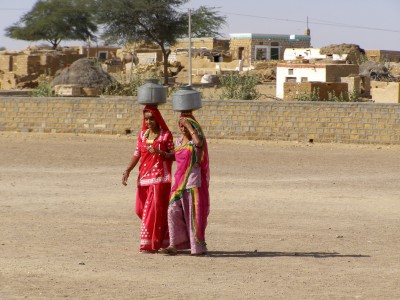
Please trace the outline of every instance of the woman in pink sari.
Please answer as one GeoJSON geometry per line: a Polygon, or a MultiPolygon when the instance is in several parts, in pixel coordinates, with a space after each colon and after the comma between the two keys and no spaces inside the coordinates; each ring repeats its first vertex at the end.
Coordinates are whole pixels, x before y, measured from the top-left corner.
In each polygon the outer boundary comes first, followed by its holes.
{"type": "Polygon", "coordinates": [[[142,130],[138,136],[136,148],[127,168],[123,173],[122,184],[126,185],[130,173],[140,160],[139,173],[137,181],[136,204],[136,213],[142,222],[141,228],[140,253],[156,253],[161,247],[165,247],[169,245],[167,214],[168,208],[169,197],[171,186],[171,173],[172,161],[174,157],[173,151],[174,147],[172,135],[156,106],[146,106],[143,111],[143,119],[142,130]]]}
{"type": "Polygon", "coordinates": [[[177,164],[177,168],[174,175],[174,184],[171,190],[170,202],[168,212],[168,220],[170,239],[170,246],[160,250],[160,253],[174,255],[180,250],[190,249],[192,255],[201,255],[207,252],[205,237],[205,233],[210,204],[209,197],[209,181],[210,175],[207,143],[202,129],[200,125],[193,116],[191,112],[181,113],[179,124],[182,134],[180,138],[176,141],[175,152],[175,159],[177,164]]]}

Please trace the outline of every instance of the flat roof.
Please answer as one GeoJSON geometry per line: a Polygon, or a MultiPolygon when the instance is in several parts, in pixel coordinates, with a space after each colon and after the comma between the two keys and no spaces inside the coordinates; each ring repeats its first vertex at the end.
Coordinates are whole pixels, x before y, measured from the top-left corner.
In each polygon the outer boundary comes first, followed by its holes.
{"type": "Polygon", "coordinates": [[[262,39],[266,39],[287,40],[292,40],[296,41],[301,40],[311,40],[311,37],[307,35],[284,34],[270,34],[250,33],[231,33],[233,34],[229,34],[230,38],[249,39],[255,38],[262,39]]]}

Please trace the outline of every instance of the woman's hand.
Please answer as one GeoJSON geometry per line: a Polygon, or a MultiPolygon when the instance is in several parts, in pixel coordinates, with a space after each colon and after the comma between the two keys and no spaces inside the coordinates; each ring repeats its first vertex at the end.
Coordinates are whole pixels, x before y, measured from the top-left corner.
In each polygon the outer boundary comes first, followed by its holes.
{"type": "Polygon", "coordinates": [[[147,149],[150,153],[160,154],[160,150],[153,148],[154,147],[150,145],[147,149]]]}
{"type": "MultiPolygon", "coordinates": [[[[150,153],[154,153],[160,155],[162,158],[167,159],[168,159],[167,157],[168,153],[163,151],[159,149],[154,148],[151,146],[150,146],[147,148],[150,153]]],[[[169,159],[171,159],[170,157],[169,159]]]]}
{"type": "Polygon", "coordinates": [[[130,172],[129,170],[125,170],[123,173],[122,178],[122,183],[125,187],[127,185],[128,177],[129,179],[130,172]]]}
{"type": "Polygon", "coordinates": [[[181,125],[188,129],[192,129],[192,125],[191,124],[188,120],[187,118],[181,118],[179,121],[181,125]]]}

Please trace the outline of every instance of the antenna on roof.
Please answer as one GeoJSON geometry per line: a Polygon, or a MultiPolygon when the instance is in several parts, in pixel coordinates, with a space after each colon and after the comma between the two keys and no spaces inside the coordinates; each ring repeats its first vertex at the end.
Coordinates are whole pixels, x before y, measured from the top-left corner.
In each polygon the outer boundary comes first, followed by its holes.
{"type": "Polygon", "coordinates": [[[310,31],[309,27],[308,23],[309,25],[308,19],[308,15],[307,18],[307,27],[305,33],[307,36],[310,36],[310,31]]]}

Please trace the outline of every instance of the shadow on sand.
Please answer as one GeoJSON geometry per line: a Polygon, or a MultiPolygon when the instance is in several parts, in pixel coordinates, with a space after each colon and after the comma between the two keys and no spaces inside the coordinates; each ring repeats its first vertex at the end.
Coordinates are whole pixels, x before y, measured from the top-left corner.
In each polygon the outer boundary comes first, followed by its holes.
{"type": "Polygon", "coordinates": [[[272,252],[250,251],[208,251],[208,253],[204,256],[209,257],[223,257],[221,258],[237,257],[249,258],[256,257],[303,257],[324,258],[365,258],[370,257],[369,255],[355,254],[342,254],[335,252],[272,252]]]}

